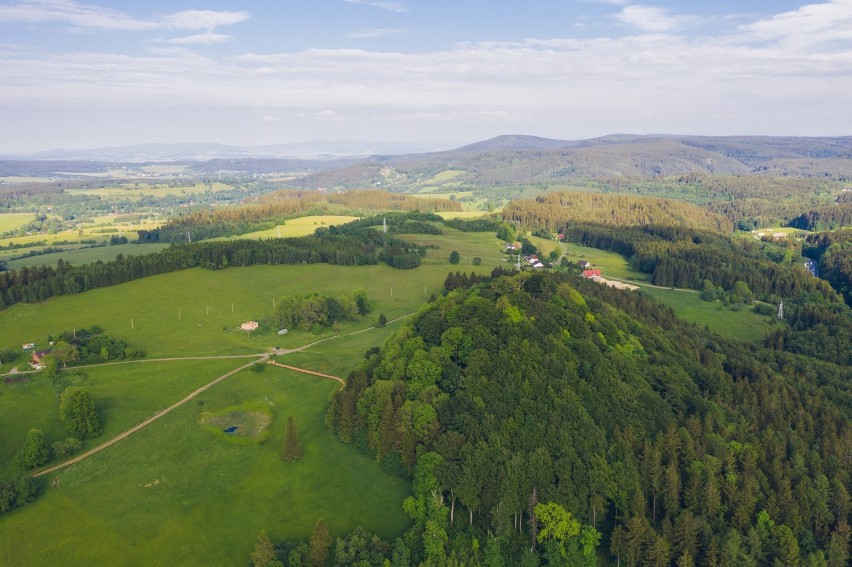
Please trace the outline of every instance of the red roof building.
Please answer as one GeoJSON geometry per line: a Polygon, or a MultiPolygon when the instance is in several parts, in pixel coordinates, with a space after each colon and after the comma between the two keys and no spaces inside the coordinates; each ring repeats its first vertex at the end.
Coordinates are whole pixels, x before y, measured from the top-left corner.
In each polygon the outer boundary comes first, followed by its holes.
{"type": "Polygon", "coordinates": [[[595,269],[591,270],[584,270],[581,275],[585,278],[600,277],[601,275],[601,270],[599,269],[595,269]]]}

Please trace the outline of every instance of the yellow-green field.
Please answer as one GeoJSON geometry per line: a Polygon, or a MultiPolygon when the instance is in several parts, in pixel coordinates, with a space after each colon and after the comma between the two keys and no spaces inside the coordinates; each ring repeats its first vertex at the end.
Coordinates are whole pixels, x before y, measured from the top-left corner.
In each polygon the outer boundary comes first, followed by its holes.
{"type": "Polygon", "coordinates": [[[448,211],[435,213],[447,220],[456,218],[467,219],[480,218],[490,213],[483,211],[470,211],[467,210],[463,211],[448,211]]]}
{"type": "Polygon", "coordinates": [[[23,226],[34,220],[35,215],[31,213],[5,213],[0,215],[0,233],[4,233],[8,231],[14,230],[23,226]]]}
{"type": "MultiPolygon", "coordinates": [[[[27,267],[43,265],[55,266],[60,258],[67,263],[77,265],[96,262],[100,260],[104,262],[114,260],[116,256],[120,254],[125,256],[149,254],[166,248],[170,245],[166,243],[147,243],[143,244],[128,244],[109,246],[102,246],[91,248],[72,248],[65,251],[34,256],[8,261],[7,265],[8,269],[15,269],[26,266],[27,267]]],[[[0,259],[3,258],[4,253],[9,252],[21,254],[20,250],[15,251],[0,251],[0,259]]]]}
{"type": "Polygon", "coordinates": [[[433,185],[438,184],[445,183],[454,179],[465,172],[461,170],[445,170],[436,174],[432,177],[428,179],[423,181],[423,185],[433,185]]]}
{"type": "Polygon", "coordinates": [[[202,193],[209,191],[216,192],[231,189],[229,185],[217,182],[205,183],[196,183],[190,186],[170,186],[169,184],[145,183],[128,183],[105,187],[101,187],[90,189],[71,189],[66,192],[70,194],[87,195],[94,195],[102,197],[112,197],[117,196],[130,199],[136,199],[146,196],[163,197],[169,195],[188,195],[202,193]]]}
{"type": "Polygon", "coordinates": [[[313,234],[317,228],[344,224],[360,218],[353,216],[331,215],[316,215],[312,216],[300,217],[289,220],[275,228],[236,236],[216,238],[212,240],[255,239],[297,237],[313,234]]]}
{"type": "MultiPolygon", "coordinates": [[[[109,240],[110,236],[125,236],[131,240],[137,239],[136,231],[142,229],[153,229],[160,223],[154,219],[146,219],[140,222],[117,221],[118,217],[108,216],[100,216],[92,218],[90,223],[80,223],[76,229],[66,230],[51,234],[34,234],[17,237],[0,239],[0,246],[7,246],[11,244],[26,245],[38,242],[44,242],[48,245],[63,241],[79,243],[80,240],[94,240],[98,242],[104,242],[109,240]]],[[[13,256],[22,253],[21,251],[14,251],[13,256]]],[[[34,217],[30,215],[28,221],[34,217]]]]}

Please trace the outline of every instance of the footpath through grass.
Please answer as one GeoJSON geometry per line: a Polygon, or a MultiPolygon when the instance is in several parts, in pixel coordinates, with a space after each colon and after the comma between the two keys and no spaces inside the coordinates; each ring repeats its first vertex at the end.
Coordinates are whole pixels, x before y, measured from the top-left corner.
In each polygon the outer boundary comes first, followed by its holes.
{"type": "Polygon", "coordinates": [[[401,506],[408,484],[381,471],[371,457],[339,441],[324,427],[324,409],[336,383],[269,366],[263,373],[242,372],[126,440],[68,469],[37,503],[0,518],[0,563],[7,565],[72,565],[123,564],[238,565],[246,562],[258,532],[265,528],[274,540],[308,537],[316,519],[324,516],[334,535],[342,535],[359,524],[390,539],[408,527],[401,506]],[[198,421],[202,411],[218,411],[248,402],[266,402],[274,413],[268,439],[258,444],[238,445],[213,435],[198,421]],[[280,454],[286,420],[291,414],[295,419],[304,449],[304,458],[293,465],[281,461],[280,454]]]}

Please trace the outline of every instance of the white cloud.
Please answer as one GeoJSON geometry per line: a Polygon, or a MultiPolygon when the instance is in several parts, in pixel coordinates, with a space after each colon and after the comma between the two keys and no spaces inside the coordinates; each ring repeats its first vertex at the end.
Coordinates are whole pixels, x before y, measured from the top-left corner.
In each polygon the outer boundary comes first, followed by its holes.
{"type": "Polygon", "coordinates": [[[231,36],[222,34],[208,33],[194,35],[181,37],[165,40],[165,43],[184,45],[200,44],[207,45],[229,42],[231,40],[231,36]]]}
{"type": "MultiPolygon", "coordinates": [[[[234,135],[252,136],[259,132],[306,139],[318,137],[470,138],[514,130],[566,138],[598,135],[614,131],[713,133],[847,134],[851,118],[845,93],[852,92],[852,49],[849,1],[807,6],[742,26],[725,35],[683,35],[670,26],[665,35],[637,16],[633,21],[647,30],[622,37],[528,39],[523,41],[461,43],[442,50],[398,53],[353,49],[317,49],[272,53],[248,53],[225,57],[204,56],[177,45],[159,44],[140,57],[113,53],[28,51],[20,45],[0,45],[0,118],[8,145],[29,135],[45,109],[64,109],[51,115],[50,132],[79,131],[76,123],[62,127],[63,116],[86,116],[75,109],[98,109],[98,117],[113,108],[108,127],[119,133],[133,130],[124,125],[151,122],[149,137],[164,136],[153,127],[164,128],[173,139],[212,127],[208,116],[215,115],[220,130],[210,132],[227,140],[234,135]],[[265,128],[244,128],[261,120],[265,128]],[[834,38],[823,42],[808,36],[834,38]]],[[[218,36],[210,32],[187,37],[218,36]]],[[[48,144],[60,143],[47,135],[48,144]]]]}
{"type": "Polygon", "coordinates": [[[347,36],[352,39],[369,39],[396,36],[407,33],[407,30],[392,28],[369,28],[348,33],[347,36]]]}
{"type": "Polygon", "coordinates": [[[806,50],[816,46],[845,41],[847,49],[852,39],[852,0],[835,0],[827,3],[805,5],[794,11],[785,12],[750,24],[741,25],[739,29],[750,39],[772,43],[798,50],[806,50]]]}
{"type": "Polygon", "coordinates": [[[94,5],[77,3],[72,0],[30,0],[11,5],[0,6],[0,22],[15,22],[36,23],[57,22],[64,23],[76,28],[125,31],[214,29],[219,26],[237,23],[247,19],[251,16],[246,12],[191,10],[162,15],[150,20],[141,20],[119,11],[94,5]]]}
{"type": "Polygon", "coordinates": [[[614,17],[623,24],[636,29],[641,32],[654,33],[660,33],[673,31],[694,20],[694,18],[687,16],[673,16],[665,9],[653,6],[637,5],[631,5],[624,8],[617,14],[614,17]]]}
{"type": "Polygon", "coordinates": [[[403,13],[408,11],[408,7],[406,3],[402,2],[371,0],[342,0],[345,2],[355,4],[360,4],[395,12],[403,13]]]}
{"type": "Polygon", "coordinates": [[[229,11],[188,10],[165,15],[160,18],[163,24],[170,29],[206,29],[211,30],[221,26],[235,24],[249,19],[250,15],[244,11],[237,12],[229,11]]]}

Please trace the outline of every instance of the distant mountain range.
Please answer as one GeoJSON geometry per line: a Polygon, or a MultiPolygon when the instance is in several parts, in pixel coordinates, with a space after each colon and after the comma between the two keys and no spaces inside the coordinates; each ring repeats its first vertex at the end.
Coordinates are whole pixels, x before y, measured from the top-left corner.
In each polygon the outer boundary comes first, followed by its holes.
{"type": "Polygon", "coordinates": [[[428,151],[433,144],[400,144],[385,142],[325,141],[269,146],[241,147],[218,144],[157,144],[88,150],[43,152],[20,160],[0,158],[0,175],[90,174],[125,167],[130,175],[146,164],[174,163],[183,165],[186,173],[209,174],[223,171],[244,173],[295,172],[305,173],[296,184],[306,188],[338,188],[381,187],[398,191],[425,187],[493,186],[568,183],[572,181],[622,177],[655,177],[693,173],[732,175],[771,175],[820,178],[841,181],[852,180],[852,137],[689,136],[616,134],[587,140],[562,140],[523,135],[505,135],[448,150],[428,151]]]}
{"type": "Polygon", "coordinates": [[[852,137],[766,137],[744,136],[717,137],[620,134],[579,141],[560,140],[518,135],[501,136],[451,150],[431,153],[372,157],[342,168],[330,168],[302,178],[299,182],[309,188],[349,188],[370,186],[399,189],[421,185],[453,187],[466,186],[492,187],[496,186],[569,183],[573,181],[612,178],[648,178],[691,173],[704,173],[722,175],[770,175],[808,177],[846,181],[852,171],[852,137]],[[451,171],[452,177],[436,175],[451,171]]]}
{"type": "Polygon", "coordinates": [[[291,143],[260,146],[238,146],[214,143],[162,143],[86,149],[58,149],[27,154],[11,155],[0,155],[0,159],[9,160],[90,161],[125,163],[191,161],[205,161],[213,159],[235,159],[242,158],[265,159],[299,159],[322,160],[358,157],[362,158],[373,155],[383,154],[428,152],[440,148],[452,147],[450,142],[396,142],[349,140],[316,140],[300,143],[291,143]]]}

